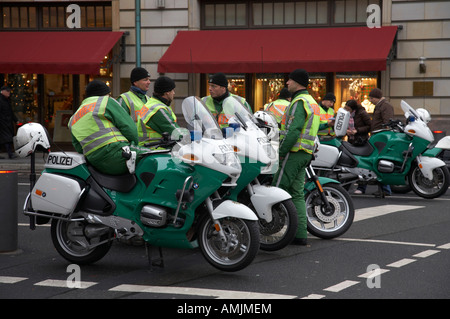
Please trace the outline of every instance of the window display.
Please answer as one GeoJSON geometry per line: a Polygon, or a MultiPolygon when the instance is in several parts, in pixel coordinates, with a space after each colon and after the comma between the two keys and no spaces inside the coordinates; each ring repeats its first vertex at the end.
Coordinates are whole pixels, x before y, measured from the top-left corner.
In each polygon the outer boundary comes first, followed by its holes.
{"type": "Polygon", "coordinates": [[[336,100],[335,109],[337,109],[344,106],[346,102],[351,99],[355,100],[364,107],[368,113],[373,113],[373,108],[375,107],[368,99],[369,92],[373,89],[377,87],[377,78],[375,74],[337,74],[335,78],[335,90],[336,100]]]}

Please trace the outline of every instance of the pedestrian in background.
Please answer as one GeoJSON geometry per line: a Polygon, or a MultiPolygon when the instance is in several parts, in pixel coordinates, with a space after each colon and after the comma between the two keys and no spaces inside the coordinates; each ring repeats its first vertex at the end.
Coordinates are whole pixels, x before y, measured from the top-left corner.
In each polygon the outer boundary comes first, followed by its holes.
{"type": "Polygon", "coordinates": [[[10,102],[10,97],[11,91],[10,87],[6,86],[2,86],[0,89],[0,145],[4,145],[4,147],[8,155],[9,159],[13,159],[17,157],[13,150],[13,137],[15,133],[15,129],[14,125],[18,123],[18,120],[13,111],[10,102]]]}
{"type": "MultiPolygon", "coordinates": [[[[369,94],[369,101],[375,105],[374,111],[372,116],[371,131],[373,135],[376,131],[382,129],[384,124],[388,123],[392,119],[394,118],[394,110],[392,105],[387,101],[383,95],[382,91],[378,88],[374,88],[369,94]]],[[[382,189],[383,195],[378,191],[373,194],[377,197],[390,196],[392,193],[390,185],[386,185],[382,184],[382,189]]],[[[354,194],[364,194],[366,189],[366,185],[360,185],[354,194]]]]}
{"type": "Polygon", "coordinates": [[[361,145],[365,144],[369,137],[369,133],[371,129],[371,120],[370,116],[366,111],[362,105],[358,104],[356,100],[348,100],[344,107],[350,114],[354,124],[352,129],[348,129],[347,132],[348,141],[354,145],[361,145]]]}
{"type": "Polygon", "coordinates": [[[307,88],[309,81],[309,74],[303,69],[296,69],[290,73],[287,83],[288,90],[292,95],[292,100],[285,112],[281,123],[279,156],[281,164],[277,172],[274,176],[272,184],[285,190],[292,196],[292,200],[297,209],[298,221],[298,226],[296,236],[293,243],[299,245],[307,245],[307,220],[305,199],[304,197],[305,169],[311,160],[317,134],[320,122],[320,112],[318,104],[308,92],[307,88]]]}

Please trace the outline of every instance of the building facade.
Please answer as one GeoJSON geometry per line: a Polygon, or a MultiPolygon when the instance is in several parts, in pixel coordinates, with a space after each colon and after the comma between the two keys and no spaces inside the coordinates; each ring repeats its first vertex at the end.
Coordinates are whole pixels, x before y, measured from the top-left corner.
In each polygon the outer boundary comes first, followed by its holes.
{"type": "MultiPolygon", "coordinates": [[[[431,128],[449,131],[450,96],[450,1],[380,0],[299,1],[261,0],[234,1],[216,0],[101,0],[97,1],[1,1],[0,40],[4,46],[16,47],[30,30],[34,35],[47,36],[52,32],[62,32],[69,37],[82,33],[86,38],[79,40],[78,47],[90,46],[101,47],[103,55],[96,70],[76,66],[79,61],[63,59],[52,66],[41,61],[35,64],[45,66],[44,70],[27,66],[27,56],[13,61],[15,69],[0,58],[0,83],[16,85],[17,99],[15,110],[26,121],[37,121],[46,125],[56,141],[67,141],[67,131],[63,131],[64,121],[77,108],[83,97],[85,85],[94,78],[103,80],[111,86],[112,95],[116,97],[130,88],[129,74],[136,65],[144,67],[151,73],[152,83],[162,73],[176,80],[175,112],[180,114],[182,100],[189,95],[208,95],[208,77],[215,72],[227,73],[231,91],[245,97],[256,111],[277,97],[277,93],[285,84],[289,71],[295,68],[304,68],[311,73],[309,91],[319,102],[327,92],[334,92],[337,97],[336,109],[349,99],[356,99],[371,111],[366,97],[372,88],[379,87],[394,106],[396,116],[402,117],[400,102],[403,98],[414,107],[425,107],[432,116],[431,128]],[[80,25],[73,27],[75,11],[69,9],[70,4],[80,6],[80,25]],[[95,32],[105,32],[113,37],[107,41],[103,35],[100,40],[94,37],[95,32]],[[288,55],[289,50],[297,54],[293,57],[288,55]],[[74,68],[64,68],[70,63],[74,68]]],[[[68,45],[43,38],[56,54],[68,45]]],[[[76,55],[82,57],[87,47],[76,55]]],[[[26,47],[32,53],[34,47],[26,47]]],[[[154,90],[152,84],[148,95],[154,90]]]]}

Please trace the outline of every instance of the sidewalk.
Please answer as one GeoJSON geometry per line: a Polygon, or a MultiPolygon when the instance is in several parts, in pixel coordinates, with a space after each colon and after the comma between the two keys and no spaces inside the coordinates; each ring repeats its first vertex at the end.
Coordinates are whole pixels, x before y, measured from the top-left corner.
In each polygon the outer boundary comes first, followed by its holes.
{"type": "MultiPolygon", "coordinates": [[[[20,173],[30,173],[31,169],[31,157],[22,158],[18,157],[14,159],[9,159],[8,154],[4,152],[5,153],[0,153],[0,170],[12,170],[17,171],[20,173]]],[[[40,174],[44,167],[46,156],[48,156],[41,152],[37,152],[35,159],[35,169],[37,174],[40,174]]]]}

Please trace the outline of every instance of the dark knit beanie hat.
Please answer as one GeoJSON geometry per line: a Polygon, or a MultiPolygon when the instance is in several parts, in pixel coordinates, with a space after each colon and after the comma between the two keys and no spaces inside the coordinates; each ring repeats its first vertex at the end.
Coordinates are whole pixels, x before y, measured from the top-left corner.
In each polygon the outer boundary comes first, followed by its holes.
{"type": "Polygon", "coordinates": [[[86,93],[86,98],[94,96],[103,96],[108,94],[111,92],[109,87],[103,82],[99,80],[93,80],[86,86],[85,95],[86,93]]]}
{"type": "Polygon", "coordinates": [[[378,88],[375,88],[371,90],[369,94],[369,97],[378,98],[376,99],[381,99],[383,95],[382,91],[378,88]]]}
{"type": "Polygon", "coordinates": [[[307,87],[309,82],[309,76],[306,70],[302,69],[296,69],[289,74],[289,79],[291,79],[298,83],[299,84],[305,87],[307,87]]]}
{"type": "Polygon", "coordinates": [[[161,76],[155,81],[154,88],[154,92],[161,94],[163,94],[172,90],[176,87],[175,82],[170,78],[166,76],[161,76]]]}
{"type": "Polygon", "coordinates": [[[145,69],[141,67],[135,67],[131,72],[130,79],[131,83],[138,81],[144,78],[150,77],[150,76],[149,72],[145,69]]]}
{"type": "Polygon", "coordinates": [[[286,87],[282,89],[279,94],[279,99],[286,99],[291,98],[291,94],[288,89],[288,87],[287,89],[286,87]]]}
{"type": "Polygon", "coordinates": [[[216,73],[210,78],[209,83],[211,83],[224,87],[228,88],[228,81],[224,73],[216,73]]]}
{"type": "Polygon", "coordinates": [[[331,101],[336,102],[336,97],[332,92],[328,92],[324,97],[323,100],[327,100],[331,101]]]}

